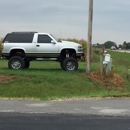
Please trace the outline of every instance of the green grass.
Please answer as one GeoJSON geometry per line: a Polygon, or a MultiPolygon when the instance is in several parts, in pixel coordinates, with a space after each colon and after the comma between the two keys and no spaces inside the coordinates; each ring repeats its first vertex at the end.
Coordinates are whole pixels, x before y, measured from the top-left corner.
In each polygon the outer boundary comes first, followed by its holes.
{"type": "MultiPolygon", "coordinates": [[[[107,53],[111,54],[113,61],[113,65],[115,72],[121,75],[126,81],[126,82],[130,83],[130,72],[129,74],[128,69],[130,69],[130,53],[122,53],[114,51],[110,51],[107,53]]],[[[129,85],[130,87],[130,84],[129,85]]]]}
{"type": "MultiPolygon", "coordinates": [[[[7,67],[8,61],[6,60],[0,60],[0,75],[10,75],[14,77],[13,79],[9,80],[5,80],[4,82],[0,82],[0,97],[3,98],[31,98],[44,100],[48,100],[62,98],[82,97],[109,96],[113,96],[130,95],[130,88],[128,69],[130,64],[129,57],[130,54],[124,54],[116,52],[109,52],[112,56],[113,60],[113,64],[116,72],[117,72],[123,76],[125,80],[126,84],[126,88],[124,89],[118,90],[113,87],[111,89],[91,79],[85,74],[86,68],[86,63],[84,62],[79,62],[79,67],[78,71],[74,72],[66,72],[61,69],[59,63],[54,61],[32,61],[29,69],[19,70],[12,70],[8,69],[8,65],[7,67]],[[124,56],[123,61],[124,63],[120,62],[120,58],[122,58],[122,54],[124,56]]],[[[94,61],[91,65],[91,69],[92,71],[100,69],[99,68],[99,56],[94,54],[94,61]]]]}

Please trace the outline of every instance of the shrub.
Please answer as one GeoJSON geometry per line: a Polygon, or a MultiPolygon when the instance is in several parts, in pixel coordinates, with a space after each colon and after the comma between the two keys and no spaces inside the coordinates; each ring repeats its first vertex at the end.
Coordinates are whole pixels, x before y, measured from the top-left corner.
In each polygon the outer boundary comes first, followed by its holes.
{"type": "Polygon", "coordinates": [[[0,54],[1,52],[1,48],[2,50],[1,46],[2,42],[2,38],[0,41],[0,54]]]}

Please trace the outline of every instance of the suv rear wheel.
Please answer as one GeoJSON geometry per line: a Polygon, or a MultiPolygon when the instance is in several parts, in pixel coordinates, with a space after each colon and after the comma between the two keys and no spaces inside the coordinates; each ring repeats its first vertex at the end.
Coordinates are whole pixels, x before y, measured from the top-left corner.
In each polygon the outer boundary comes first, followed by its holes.
{"type": "Polygon", "coordinates": [[[23,57],[18,56],[14,56],[11,58],[10,59],[8,63],[8,67],[11,69],[17,69],[18,70],[19,69],[23,69],[25,67],[25,63],[23,59],[21,58],[23,57]]]}
{"type": "Polygon", "coordinates": [[[78,69],[78,64],[77,60],[71,57],[64,59],[63,63],[62,61],[62,66],[65,71],[73,71],[78,69]]]}

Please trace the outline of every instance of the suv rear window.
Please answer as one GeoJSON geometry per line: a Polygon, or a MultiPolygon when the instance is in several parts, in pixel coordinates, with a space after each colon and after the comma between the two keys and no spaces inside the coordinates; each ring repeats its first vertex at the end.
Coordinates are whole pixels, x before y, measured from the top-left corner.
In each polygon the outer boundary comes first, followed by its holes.
{"type": "Polygon", "coordinates": [[[31,43],[33,39],[34,33],[9,33],[11,34],[7,34],[3,42],[8,43],[31,43]]]}

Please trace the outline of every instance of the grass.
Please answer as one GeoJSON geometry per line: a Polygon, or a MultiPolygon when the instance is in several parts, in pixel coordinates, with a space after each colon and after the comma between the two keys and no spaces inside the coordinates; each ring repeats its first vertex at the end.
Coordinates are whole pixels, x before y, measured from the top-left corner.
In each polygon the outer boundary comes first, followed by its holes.
{"type": "Polygon", "coordinates": [[[130,74],[128,70],[130,69],[130,53],[123,53],[112,51],[107,52],[110,54],[111,54],[111,55],[113,59],[113,64],[115,72],[119,73],[119,74],[125,79],[126,83],[127,81],[130,86],[129,82],[130,84],[130,74]]]}
{"type": "MultiPolygon", "coordinates": [[[[0,60],[0,75],[3,75],[9,77],[13,76],[12,77],[11,79],[7,78],[6,80],[6,78],[0,82],[0,97],[3,98],[24,98],[45,100],[49,100],[61,98],[85,97],[108,96],[115,96],[130,95],[130,86],[128,70],[130,64],[129,57],[130,54],[124,54],[116,52],[108,52],[112,55],[114,68],[115,72],[118,73],[124,78],[125,82],[125,87],[124,89],[120,89],[118,90],[114,88],[114,86],[110,88],[109,87],[98,82],[93,80],[85,74],[86,64],[85,62],[79,62],[79,67],[78,71],[74,72],[66,72],[61,69],[59,63],[54,61],[32,61],[29,69],[19,70],[11,70],[7,68],[8,61],[6,60],[0,60]],[[121,62],[122,56],[125,57],[121,62]]],[[[93,62],[91,66],[91,70],[93,71],[99,69],[99,56],[94,54],[94,57],[93,62]]]]}

